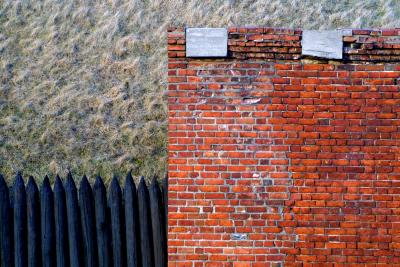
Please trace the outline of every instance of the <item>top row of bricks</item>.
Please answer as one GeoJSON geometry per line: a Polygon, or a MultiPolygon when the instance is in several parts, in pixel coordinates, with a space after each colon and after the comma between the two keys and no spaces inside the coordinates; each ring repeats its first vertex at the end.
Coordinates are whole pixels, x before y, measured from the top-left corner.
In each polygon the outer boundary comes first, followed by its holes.
{"type": "MultiPolygon", "coordinates": [[[[228,33],[272,33],[293,34],[302,34],[302,29],[275,28],[272,27],[226,27],[228,33]]],[[[400,28],[396,28],[378,29],[375,28],[371,29],[360,29],[344,28],[339,30],[351,31],[352,35],[358,35],[381,36],[400,36],[400,28]]],[[[186,28],[182,27],[168,27],[167,32],[184,32],[186,28]]]]}
{"type": "MultiPolygon", "coordinates": [[[[227,57],[228,53],[228,30],[224,28],[186,28],[186,57],[227,57]]],[[[346,30],[320,31],[312,30],[305,30],[302,34],[302,55],[332,59],[342,59],[343,44],[342,37],[349,34],[346,30]]],[[[260,41],[264,40],[263,36],[261,36],[260,41]]]]}
{"type": "Polygon", "coordinates": [[[228,58],[278,60],[297,60],[309,56],[318,58],[362,62],[400,62],[400,28],[388,29],[342,29],[326,31],[290,29],[263,27],[241,27],[219,28],[197,28],[169,27],[168,32],[168,57],[173,58],[228,58]]]}

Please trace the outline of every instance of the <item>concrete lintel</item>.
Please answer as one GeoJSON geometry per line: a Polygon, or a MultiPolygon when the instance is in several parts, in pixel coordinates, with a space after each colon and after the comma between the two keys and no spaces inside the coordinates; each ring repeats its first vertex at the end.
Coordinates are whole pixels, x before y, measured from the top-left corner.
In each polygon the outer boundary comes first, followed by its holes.
{"type": "Polygon", "coordinates": [[[227,57],[227,48],[228,36],[227,29],[223,28],[186,28],[186,57],[227,57]]]}
{"type": "Polygon", "coordinates": [[[343,34],[341,30],[331,30],[327,31],[311,30],[304,30],[302,37],[302,55],[312,56],[330,59],[342,59],[343,47],[343,43],[342,38],[343,34]]]}
{"type": "Polygon", "coordinates": [[[340,30],[342,32],[342,36],[345,37],[353,36],[352,31],[352,29],[350,28],[341,28],[337,30],[340,30]]]}

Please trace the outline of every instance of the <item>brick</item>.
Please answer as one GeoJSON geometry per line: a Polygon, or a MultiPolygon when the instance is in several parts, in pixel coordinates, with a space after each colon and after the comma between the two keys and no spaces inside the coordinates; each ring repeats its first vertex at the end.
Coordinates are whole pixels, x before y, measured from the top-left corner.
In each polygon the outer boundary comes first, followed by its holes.
{"type": "Polygon", "coordinates": [[[400,47],[392,43],[400,32],[396,29],[380,30],[353,30],[352,36],[344,37],[344,62],[309,64],[298,57],[301,53],[301,30],[236,27],[229,28],[228,44],[229,57],[222,59],[187,59],[181,49],[185,46],[184,29],[171,27],[168,37],[169,50],[168,69],[168,112],[169,238],[169,266],[337,266],[366,266],[400,264],[399,243],[400,209],[399,156],[400,97],[397,81],[400,74],[399,58],[392,57],[400,52],[400,47]],[[244,240],[231,240],[231,234],[244,234],[244,240]]]}

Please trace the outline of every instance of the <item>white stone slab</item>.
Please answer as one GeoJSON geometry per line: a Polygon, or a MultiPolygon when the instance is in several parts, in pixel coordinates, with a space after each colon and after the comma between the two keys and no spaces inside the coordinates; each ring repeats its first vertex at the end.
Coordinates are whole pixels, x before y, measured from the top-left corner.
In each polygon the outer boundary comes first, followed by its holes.
{"type": "Polygon", "coordinates": [[[350,36],[354,35],[352,33],[352,29],[348,28],[341,28],[343,29],[338,29],[342,31],[342,36],[350,36]]]}
{"type": "Polygon", "coordinates": [[[314,30],[304,30],[302,36],[302,55],[306,55],[330,59],[342,59],[343,47],[343,43],[342,39],[343,33],[339,30],[322,31],[314,30]]]}
{"type": "Polygon", "coordinates": [[[227,29],[223,28],[186,28],[186,57],[227,57],[227,42],[228,36],[227,29]]]}

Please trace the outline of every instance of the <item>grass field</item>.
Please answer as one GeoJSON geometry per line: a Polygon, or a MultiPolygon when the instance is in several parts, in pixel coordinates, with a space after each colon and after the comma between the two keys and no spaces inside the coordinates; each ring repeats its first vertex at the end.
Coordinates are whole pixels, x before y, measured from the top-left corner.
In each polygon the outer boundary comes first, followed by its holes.
{"type": "Polygon", "coordinates": [[[341,27],[400,27],[400,4],[398,0],[360,1],[307,0],[303,1],[285,0],[259,1],[170,0],[146,0],[72,1],[54,0],[32,1],[0,0],[0,171],[10,179],[18,170],[23,170],[25,175],[33,175],[40,180],[44,175],[65,174],[66,170],[71,170],[77,177],[85,173],[92,178],[96,173],[108,178],[132,170],[134,175],[162,176],[166,174],[167,139],[166,106],[166,26],[201,26],[261,25],[281,27],[313,29],[331,29],[341,27]]]}

